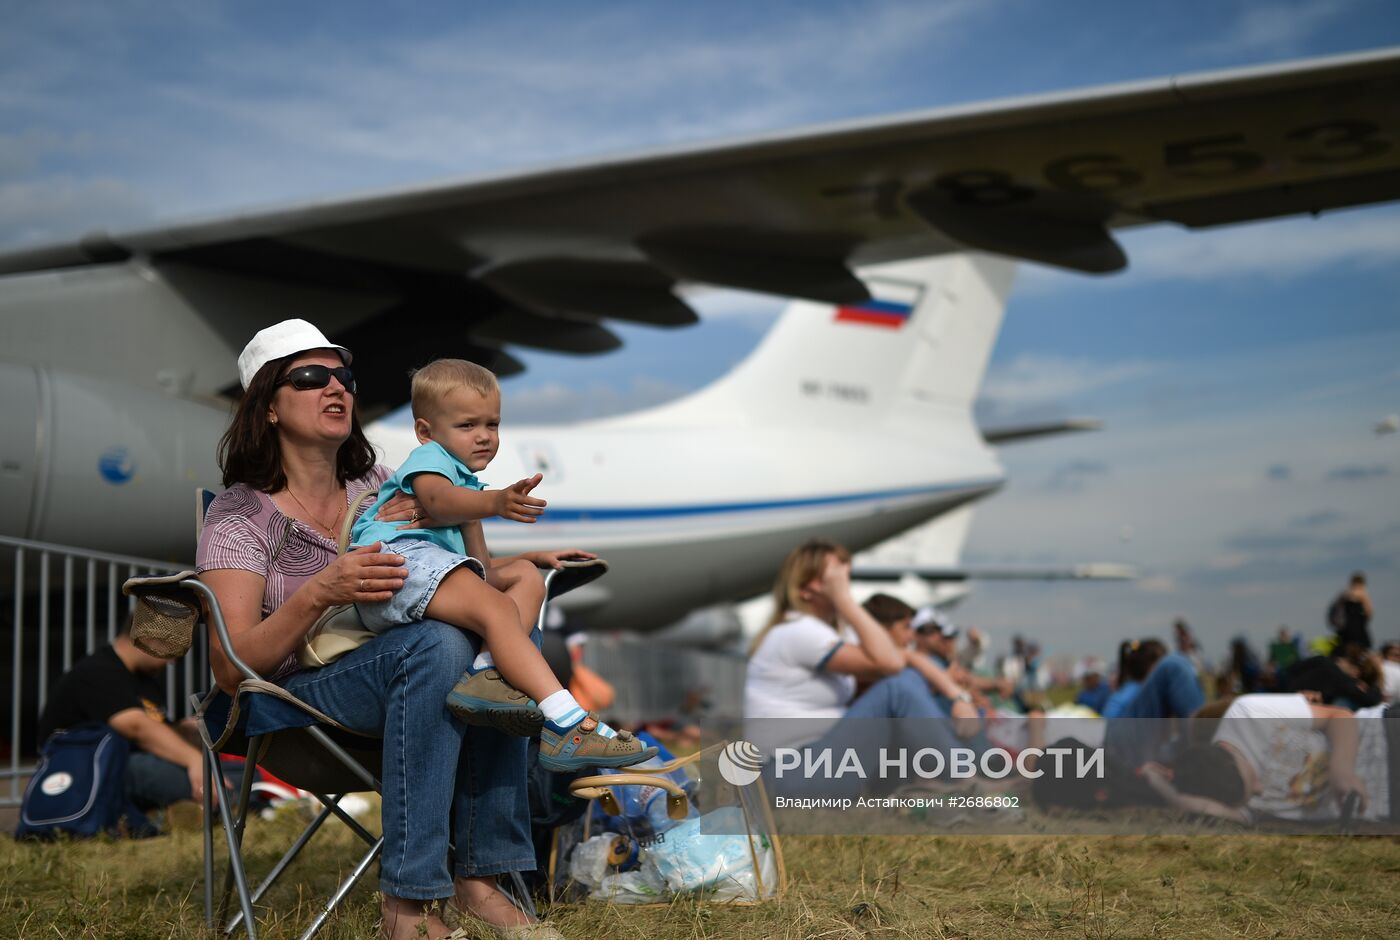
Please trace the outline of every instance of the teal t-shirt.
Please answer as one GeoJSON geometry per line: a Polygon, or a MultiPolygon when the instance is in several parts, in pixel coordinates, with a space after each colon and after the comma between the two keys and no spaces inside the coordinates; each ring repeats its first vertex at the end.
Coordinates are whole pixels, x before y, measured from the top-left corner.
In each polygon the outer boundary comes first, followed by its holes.
{"type": "Polygon", "coordinates": [[[436,442],[429,442],[414,449],[394,474],[381,486],[375,504],[358,519],[352,531],[352,544],[359,546],[381,541],[385,543],[397,538],[412,538],[428,540],[450,552],[466,556],[465,542],[459,526],[404,529],[410,522],[380,522],[377,513],[385,503],[400,493],[413,495],[412,478],[421,473],[432,473],[445,477],[455,485],[480,490],[487,488],[465,465],[436,442]]]}

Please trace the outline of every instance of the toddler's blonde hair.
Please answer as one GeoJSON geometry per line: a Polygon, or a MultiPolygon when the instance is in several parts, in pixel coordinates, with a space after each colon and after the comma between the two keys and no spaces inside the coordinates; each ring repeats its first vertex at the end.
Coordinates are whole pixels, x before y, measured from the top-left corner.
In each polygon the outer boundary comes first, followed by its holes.
{"type": "Polygon", "coordinates": [[[499,394],[499,386],[495,375],[489,370],[477,364],[466,360],[449,358],[436,360],[414,371],[411,378],[411,407],[414,417],[427,419],[451,391],[465,386],[484,396],[499,394]]]}

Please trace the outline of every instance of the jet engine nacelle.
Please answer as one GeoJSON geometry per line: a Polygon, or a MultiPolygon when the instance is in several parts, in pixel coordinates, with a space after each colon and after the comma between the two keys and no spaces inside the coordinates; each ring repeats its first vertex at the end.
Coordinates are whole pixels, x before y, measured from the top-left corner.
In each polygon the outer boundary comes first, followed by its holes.
{"type": "Polygon", "coordinates": [[[98,379],[56,372],[40,365],[0,363],[0,534],[179,562],[193,562],[195,529],[194,490],[199,486],[218,488],[221,479],[215,461],[216,444],[228,422],[228,407],[203,404],[98,379]]]}

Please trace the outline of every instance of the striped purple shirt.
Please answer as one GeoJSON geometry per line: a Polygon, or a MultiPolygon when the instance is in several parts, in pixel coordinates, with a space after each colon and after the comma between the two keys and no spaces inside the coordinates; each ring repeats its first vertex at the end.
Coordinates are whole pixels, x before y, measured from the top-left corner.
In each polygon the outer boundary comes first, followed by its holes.
{"type": "MultiPolygon", "coordinates": [[[[306,582],[337,558],[337,543],[306,524],[283,515],[268,495],[242,484],[235,484],[216,498],[209,507],[197,546],[196,567],[199,573],[220,569],[234,569],[252,572],[266,578],[261,613],[265,619],[306,582]]],[[[367,489],[377,488],[392,475],[392,469],[379,464],[365,477],[346,484],[347,505],[367,489]]],[[[300,669],[294,652],[267,677],[276,682],[300,669]]]]}

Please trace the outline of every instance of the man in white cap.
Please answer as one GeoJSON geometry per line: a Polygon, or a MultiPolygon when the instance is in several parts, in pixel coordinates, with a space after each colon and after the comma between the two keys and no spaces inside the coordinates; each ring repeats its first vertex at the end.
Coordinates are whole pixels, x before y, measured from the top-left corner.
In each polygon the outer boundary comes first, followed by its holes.
{"type": "Polygon", "coordinates": [[[916,649],[930,657],[949,672],[954,681],[967,690],[968,700],[975,702],[980,709],[990,705],[984,694],[994,692],[1004,697],[1009,697],[1013,687],[1009,682],[973,674],[961,666],[956,659],[956,644],[961,631],[947,614],[932,606],[927,606],[917,611],[911,623],[914,633],[916,649]]]}
{"type": "Polygon", "coordinates": [[[954,662],[956,641],[961,632],[948,616],[934,606],[926,606],[916,612],[910,624],[915,634],[916,648],[935,659],[945,670],[954,662]]]}

